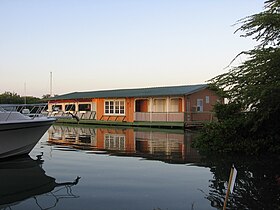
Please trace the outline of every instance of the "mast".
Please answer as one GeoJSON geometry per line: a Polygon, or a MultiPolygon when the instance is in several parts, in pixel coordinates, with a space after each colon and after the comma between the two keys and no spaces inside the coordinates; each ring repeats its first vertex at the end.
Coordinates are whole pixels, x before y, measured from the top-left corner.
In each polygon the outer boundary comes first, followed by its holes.
{"type": "Polygon", "coordinates": [[[52,95],[52,72],[50,72],[50,98],[52,95]]]}
{"type": "Polygon", "coordinates": [[[24,104],[26,104],[27,100],[26,99],[27,95],[26,97],[26,82],[24,82],[24,104]]]}

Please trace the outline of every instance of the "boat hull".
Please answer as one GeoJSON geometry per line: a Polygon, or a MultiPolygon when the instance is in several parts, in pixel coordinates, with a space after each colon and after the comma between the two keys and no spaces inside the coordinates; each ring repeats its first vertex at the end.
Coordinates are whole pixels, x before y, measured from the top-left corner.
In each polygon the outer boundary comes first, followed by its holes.
{"type": "Polygon", "coordinates": [[[34,120],[18,122],[5,122],[0,124],[0,158],[6,158],[19,155],[28,154],[34,147],[48,129],[52,125],[55,120],[53,119],[37,119],[39,120],[34,120]]]}

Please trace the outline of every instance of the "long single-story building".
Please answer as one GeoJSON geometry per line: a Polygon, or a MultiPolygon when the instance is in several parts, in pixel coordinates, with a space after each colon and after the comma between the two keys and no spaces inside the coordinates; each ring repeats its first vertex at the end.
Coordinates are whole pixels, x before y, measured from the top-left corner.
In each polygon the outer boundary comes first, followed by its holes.
{"type": "Polygon", "coordinates": [[[48,110],[54,115],[62,115],[66,113],[77,116],[81,120],[94,120],[100,122],[118,122],[135,123],[139,122],[146,123],[156,122],[183,123],[184,125],[188,125],[214,120],[213,105],[218,102],[223,103],[224,99],[219,97],[213,90],[210,90],[207,84],[199,84],[197,85],[188,85],[160,87],[129,89],[104,90],[81,92],[75,92],[61,95],[50,98],[48,102],[48,110]]]}

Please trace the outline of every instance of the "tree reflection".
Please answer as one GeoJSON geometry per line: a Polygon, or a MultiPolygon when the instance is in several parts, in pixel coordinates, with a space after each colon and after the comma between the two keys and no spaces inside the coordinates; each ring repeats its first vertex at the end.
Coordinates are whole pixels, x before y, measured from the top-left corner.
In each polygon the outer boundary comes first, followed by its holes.
{"type": "Polygon", "coordinates": [[[213,178],[210,182],[210,187],[209,194],[205,197],[211,202],[211,206],[221,209],[223,207],[231,165],[234,164],[238,171],[237,177],[233,194],[230,195],[226,209],[280,209],[280,157],[258,157],[260,158],[252,157],[230,156],[219,156],[208,153],[202,161],[208,166],[213,174],[213,178]]]}

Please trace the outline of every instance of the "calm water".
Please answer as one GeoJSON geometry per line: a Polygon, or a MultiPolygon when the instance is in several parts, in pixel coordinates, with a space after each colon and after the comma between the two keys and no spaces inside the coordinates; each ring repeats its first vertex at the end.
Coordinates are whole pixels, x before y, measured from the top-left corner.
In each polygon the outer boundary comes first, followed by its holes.
{"type": "Polygon", "coordinates": [[[279,158],[234,157],[209,155],[202,156],[190,146],[193,139],[193,134],[175,130],[165,131],[161,130],[91,127],[60,126],[56,125],[49,129],[28,157],[0,162],[0,209],[63,209],[122,210],[173,210],[220,209],[223,204],[230,168],[233,162],[238,170],[237,179],[233,194],[229,198],[228,209],[280,209],[280,163],[279,158]]]}

